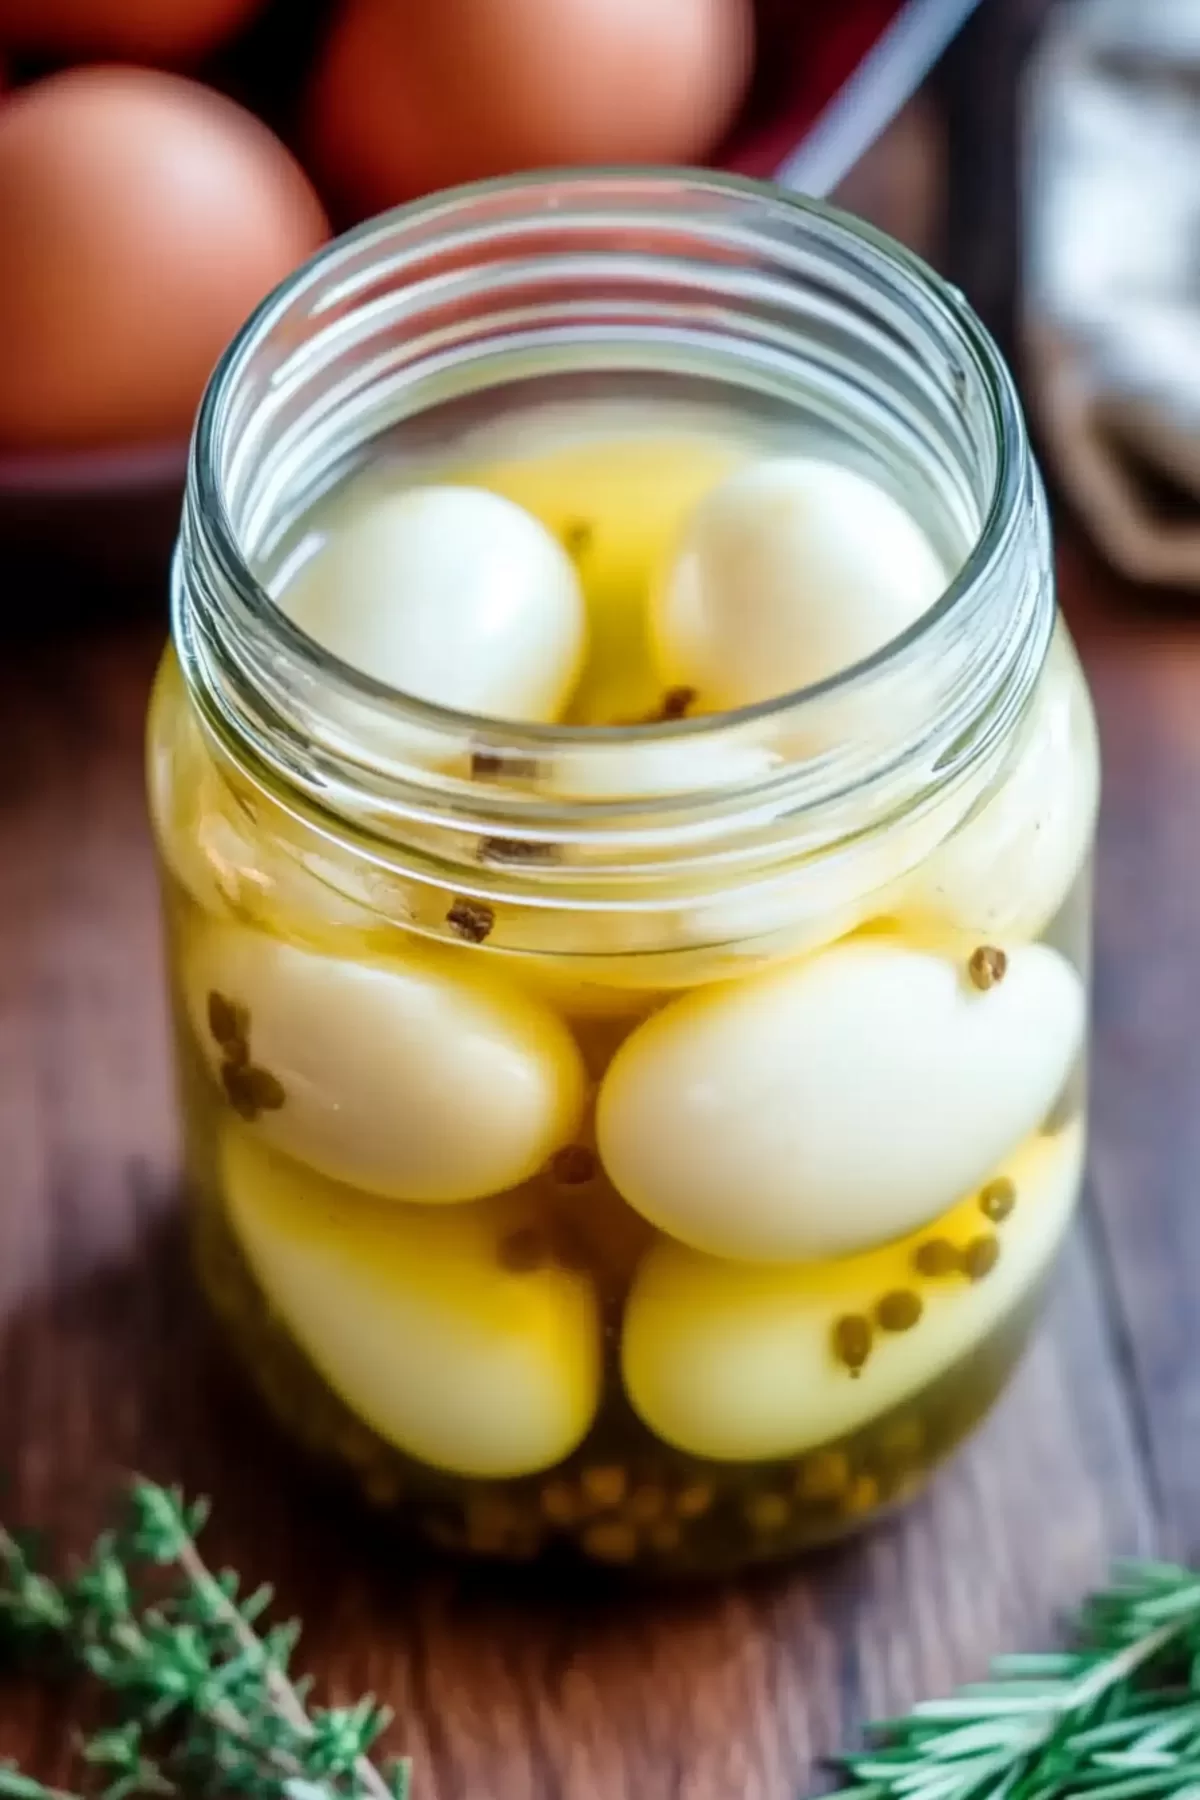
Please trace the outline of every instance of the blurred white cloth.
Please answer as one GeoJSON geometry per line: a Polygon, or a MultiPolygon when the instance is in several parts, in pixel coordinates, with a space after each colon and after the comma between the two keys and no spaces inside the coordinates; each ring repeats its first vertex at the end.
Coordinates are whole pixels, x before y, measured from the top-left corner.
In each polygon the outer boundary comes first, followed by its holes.
{"type": "Polygon", "coordinates": [[[1200,0],[1070,0],[1056,12],[1032,68],[1025,97],[1023,333],[1028,397],[1059,476],[1111,561],[1133,578],[1200,588],[1200,0]],[[1197,501],[1196,519],[1159,516],[1131,471],[1127,450],[1168,477],[1197,501]]]}

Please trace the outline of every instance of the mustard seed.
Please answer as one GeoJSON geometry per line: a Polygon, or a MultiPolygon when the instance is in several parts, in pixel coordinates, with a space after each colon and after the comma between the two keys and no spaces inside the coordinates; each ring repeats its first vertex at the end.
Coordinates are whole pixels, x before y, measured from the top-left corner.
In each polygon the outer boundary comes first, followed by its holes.
{"type": "Polygon", "coordinates": [[[981,1211],[992,1223],[1001,1223],[1009,1217],[1016,1203],[1016,1188],[1012,1180],[1006,1177],[999,1177],[987,1183],[980,1192],[978,1203],[981,1211]]]}
{"type": "Polygon", "coordinates": [[[227,1056],[236,1061],[246,1061],[248,1053],[249,1013],[246,1007],[213,989],[207,996],[207,1020],[210,1033],[214,1041],[227,1056]]]}
{"type": "Polygon", "coordinates": [[[930,1278],[945,1277],[960,1270],[960,1257],[957,1247],[947,1239],[936,1238],[927,1240],[916,1247],[912,1259],[913,1266],[917,1273],[930,1278]]]}
{"type": "Polygon", "coordinates": [[[910,1289],[897,1289],[883,1296],[875,1308],[875,1318],[881,1329],[893,1333],[902,1333],[908,1331],[918,1323],[923,1311],[923,1302],[920,1296],[910,1289]]]}
{"type": "Polygon", "coordinates": [[[538,764],[535,758],[517,754],[479,750],[472,753],[470,769],[472,779],[483,780],[498,778],[533,779],[538,775],[538,764]]]}
{"type": "Polygon", "coordinates": [[[624,1498],[627,1490],[628,1478],[625,1469],[618,1465],[590,1467],[584,1470],[580,1478],[580,1486],[585,1499],[593,1506],[604,1509],[617,1507],[624,1498]]]}
{"type": "Polygon", "coordinates": [[[796,1498],[810,1502],[825,1502],[837,1499],[849,1484],[851,1469],[849,1459],[844,1452],[833,1450],[819,1450],[805,1458],[798,1470],[795,1485],[796,1498]]]}
{"type": "Polygon", "coordinates": [[[970,979],[973,985],[982,992],[988,990],[1002,981],[1007,971],[1008,959],[1006,953],[998,947],[983,944],[972,953],[967,966],[970,979]]]}
{"type": "Polygon", "coordinates": [[[579,560],[591,547],[594,536],[594,529],[585,519],[570,520],[564,527],[561,536],[561,541],[569,556],[574,560],[579,560]]]}
{"type": "Polygon", "coordinates": [[[249,1122],[254,1122],[264,1112],[280,1110],[285,1105],[286,1095],[281,1083],[268,1070],[240,1061],[226,1061],[221,1068],[221,1080],[229,1103],[238,1116],[249,1122]]]}
{"type": "Polygon", "coordinates": [[[842,1503],[843,1511],[846,1515],[856,1517],[861,1516],[871,1511],[879,1504],[881,1493],[879,1483],[873,1476],[862,1474],[855,1478],[847,1492],[842,1503]]]}
{"type": "Polygon", "coordinates": [[[607,1562],[619,1563],[632,1561],[638,1550],[638,1535],[633,1526],[617,1520],[599,1522],[589,1527],[582,1533],[580,1541],[585,1552],[595,1559],[607,1562]]]}
{"type": "Polygon", "coordinates": [[[446,914],[447,923],[456,934],[465,941],[477,944],[483,943],[494,929],[495,917],[493,909],[487,904],[465,898],[458,898],[446,914]]]}
{"type": "Polygon", "coordinates": [[[551,1179],[560,1186],[581,1186],[593,1180],[598,1170],[598,1160],[594,1152],[585,1145],[572,1143],[562,1147],[552,1155],[549,1167],[551,1179]]]}
{"type": "Polygon", "coordinates": [[[850,1373],[853,1377],[857,1377],[868,1360],[872,1344],[873,1332],[870,1320],[863,1315],[849,1314],[841,1317],[834,1324],[831,1336],[833,1352],[836,1358],[850,1373]]]}
{"type": "Polygon", "coordinates": [[[543,841],[513,839],[501,837],[488,837],[479,841],[478,856],[480,861],[505,866],[535,865],[553,863],[558,859],[559,851],[555,844],[543,841]]]}
{"type": "Polygon", "coordinates": [[[662,700],[657,717],[659,722],[676,721],[685,718],[697,699],[697,691],[691,686],[677,686],[668,690],[662,700]]]}
{"type": "Polygon", "coordinates": [[[1000,1255],[1000,1244],[995,1235],[990,1233],[981,1235],[971,1240],[962,1250],[960,1267],[972,1282],[984,1279],[997,1265],[1000,1255]]]}
{"type": "Polygon", "coordinates": [[[755,1532],[764,1535],[774,1534],[785,1526],[790,1516],[789,1502],[782,1494],[770,1492],[751,1495],[747,1500],[744,1509],[747,1522],[755,1532]]]}

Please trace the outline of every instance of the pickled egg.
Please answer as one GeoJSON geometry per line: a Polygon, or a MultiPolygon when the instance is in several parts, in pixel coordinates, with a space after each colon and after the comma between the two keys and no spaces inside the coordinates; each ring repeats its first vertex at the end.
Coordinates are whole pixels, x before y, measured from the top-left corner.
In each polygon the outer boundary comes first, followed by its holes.
{"type": "Polygon", "coordinates": [[[587,410],[596,436],[579,437],[578,411],[548,404],[526,419],[508,420],[474,435],[464,479],[503,495],[533,514],[569,549],[580,575],[588,617],[588,656],[568,713],[571,723],[611,726],[643,721],[660,711],[665,695],[649,641],[648,595],[666,573],[680,531],[700,499],[746,457],[745,447],[718,430],[715,420],[699,409],[669,431],[651,432],[624,403],[595,404],[587,410]]]}
{"type": "Polygon", "coordinates": [[[1058,1134],[1033,1137],[994,1172],[992,1193],[1003,1192],[1011,1209],[1003,1223],[994,1226],[978,1192],[965,1197],[934,1227],[942,1272],[921,1274],[925,1232],[846,1260],[770,1268],[721,1261],[664,1240],[649,1251],[635,1279],[625,1310],[621,1354],[624,1383],[635,1410],[656,1435],[689,1454],[738,1462],[789,1456],[852,1433],[919,1392],[981,1344],[1016,1308],[1043,1275],[1065,1232],[1079,1188],[1083,1161],[1083,1130],[1077,1121],[1058,1134]]]}
{"type": "Polygon", "coordinates": [[[532,516],[499,495],[467,487],[421,487],[373,501],[340,523],[322,549],[278,599],[293,622],[336,656],[400,692],[450,708],[503,719],[550,722],[562,712],[578,677],[587,643],[584,601],[573,566],[561,544],[532,516]]]}
{"type": "Polygon", "coordinates": [[[582,1112],[585,1078],[579,1051],[565,1026],[547,1007],[484,972],[464,971],[454,953],[419,948],[387,962],[356,961],[314,953],[240,925],[211,924],[183,948],[185,1006],[196,1038],[232,1106],[264,1140],[324,1174],[389,1199],[456,1203],[515,1186],[538,1170],[556,1148],[570,1140],[582,1112]]]}
{"type": "Polygon", "coordinates": [[[1012,746],[997,784],[960,829],[925,862],[900,892],[894,908],[897,918],[969,937],[1026,940],[1040,936],[1061,908],[1085,861],[1094,826],[1099,795],[1099,756],[1095,721],[1086,685],[1070,640],[1060,626],[1028,718],[1012,746]]]}
{"type": "Polygon", "coordinates": [[[147,736],[147,795],[158,848],[166,868],[185,892],[211,916],[267,926],[284,924],[299,935],[327,939],[330,934],[375,932],[388,921],[406,919],[406,897],[401,880],[346,852],[339,853],[262,792],[235,782],[210,754],[187,696],[175,652],[168,648],[156,676],[149,709],[147,736]]]}
{"type": "Polygon", "coordinates": [[[689,737],[664,737],[656,742],[652,737],[625,744],[592,747],[578,745],[556,754],[546,788],[559,796],[590,801],[621,801],[711,795],[715,798],[745,790],[751,793],[782,761],[766,747],[749,742],[705,736],[689,737]]]}
{"type": "Polygon", "coordinates": [[[22,89],[0,108],[0,442],[26,451],[185,439],[208,376],[225,344],[260,300],[326,238],[327,226],[319,201],[295,161],[265,126],[228,99],[180,77],[137,68],[74,68],[22,89]]]}
{"type": "Polygon", "coordinates": [[[848,1254],[902,1235],[951,1206],[1047,1117],[1078,1054],[1084,1023],[1083,985],[1066,959],[1043,945],[1015,947],[987,967],[1004,973],[981,990],[963,962],[883,936],[862,936],[742,982],[686,995],[651,1017],[626,1039],[605,1076],[598,1099],[597,1138],[606,1171],[625,1200],[661,1229],[696,1248],[724,1256],[772,1261],[848,1254]]]}
{"type": "Polygon", "coordinates": [[[926,536],[898,501],[863,475],[834,463],[805,456],[760,460],[736,470],[700,504],[686,529],[674,564],[656,599],[652,628],[665,680],[696,690],[701,711],[738,708],[810,686],[860,662],[906,630],[944,591],[948,573],[926,536]]]}
{"type": "Polygon", "coordinates": [[[444,1211],[384,1204],[298,1167],[233,1127],[223,1140],[222,1169],[230,1221],[271,1307],[332,1389],[361,1421],[396,1448],[438,1469],[473,1477],[514,1477],[553,1466],[577,1446],[591,1425],[600,1391],[601,1331],[596,1297],[587,1275],[536,1255],[539,1225],[528,1199],[514,1195],[444,1211]]]}
{"type": "Polygon", "coordinates": [[[836,941],[872,921],[892,920],[903,879],[945,837],[944,808],[934,806],[837,845],[816,849],[786,870],[768,869],[752,881],[720,888],[688,909],[680,921],[680,934],[695,944],[720,945],[762,963],[794,958],[836,941]]]}

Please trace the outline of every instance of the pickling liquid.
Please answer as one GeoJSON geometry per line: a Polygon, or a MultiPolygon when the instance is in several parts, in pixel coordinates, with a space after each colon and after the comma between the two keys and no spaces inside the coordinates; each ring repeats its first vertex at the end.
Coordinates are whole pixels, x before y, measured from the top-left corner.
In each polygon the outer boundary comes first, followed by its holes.
{"type": "MultiPolygon", "coordinates": [[[[680,942],[660,953],[601,923],[593,950],[491,902],[362,866],[209,752],[170,654],[159,677],[150,724],[151,790],[164,870],[197,1264],[204,1289],[248,1375],[290,1435],[439,1546],[518,1559],[564,1544],[602,1563],[666,1573],[714,1571],[830,1541],[910,1497],[991,1406],[1021,1353],[1078,1193],[1083,1162],[1089,867],[1098,770],[1090,702],[1062,627],[1002,768],[954,834],[899,879],[793,935],[774,910],[769,931],[714,934],[680,916],[680,942]]],[[[588,604],[589,652],[565,719],[590,726],[645,721],[693,703],[664,685],[646,624],[646,601],[693,510],[736,466],[777,446],[770,433],[673,427],[661,430],[489,441],[433,475],[503,495],[540,521],[572,557],[588,604]]],[[[359,511],[415,477],[386,460],[350,480],[275,545],[269,579],[286,607],[359,511]]],[[[526,778],[486,764],[480,781],[526,778]]]]}

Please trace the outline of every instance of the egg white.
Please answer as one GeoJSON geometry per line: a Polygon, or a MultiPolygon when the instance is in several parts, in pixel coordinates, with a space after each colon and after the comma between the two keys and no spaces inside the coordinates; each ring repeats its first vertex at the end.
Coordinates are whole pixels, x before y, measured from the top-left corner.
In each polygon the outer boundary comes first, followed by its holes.
{"type": "Polygon", "coordinates": [[[1064,904],[1086,861],[1094,831],[1099,795],[1099,752],[1095,720],[1084,677],[1065,629],[1060,627],[1031,708],[994,786],[955,833],[916,870],[897,895],[895,910],[899,921],[974,936],[1030,941],[1044,931],[1064,904]]]}
{"type": "Polygon", "coordinates": [[[665,680],[695,689],[704,712],[741,707],[807,687],[852,666],[899,635],[941,596],[948,572],[926,536],[898,501],[868,478],[836,463],[809,457],[779,457],[755,461],[735,471],[699,504],[685,531],[672,569],[656,597],[652,628],[665,680]]]}
{"type": "Polygon", "coordinates": [[[722,1261],[663,1239],[644,1257],[625,1308],[621,1353],[624,1384],[634,1408],[653,1433],[687,1453],[730,1462],[790,1456],[853,1433],[938,1379],[985,1340],[1041,1279],[1066,1230],[1078,1192],[1083,1164],[1083,1128],[1077,1120],[1057,1135],[1033,1137],[993,1173],[1012,1181],[1016,1199],[1012,1213],[1000,1226],[990,1226],[972,1193],[930,1228],[886,1247],[841,1260],[769,1267],[722,1261]],[[855,1375],[833,1351],[835,1326],[849,1316],[872,1321],[881,1298],[900,1291],[919,1296],[922,1314],[910,1330],[888,1333],[874,1324],[869,1356],[855,1375]],[[960,1248],[993,1230],[999,1244],[999,1260],[981,1280],[960,1273],[925,1278],[914,1270],[914,1252],[928,1235],[960,1248]]]}
{"type": "Polygon", "coordinates": [[[573,564],[560,543],[531,514],[497,494],[469,487],[426,486],[368,500],[339,519],[322,548],[278,597],[278,604],[297,625],[338,657],[401,693],[463,712],[502,719],[549,722],[561,715],[580,673],[586,646],[586,608],[573,564]]]}
{"type": "Polygon", "coordinates": [[[282,1104],[261,1109],[250,1126],[258,1136],[321,1173],[387,1198],[431,1203],[467,1201],[514,1186],[537,1171],[557,1147],[570,1140],[582,1112],[585,1078],[580,1052],[563,1022],[543,1004],[483,971],[467,970],[454,952],[414,948],[386,961],[357,961],[310,951],[246,927],[213,923],[189,933],[182,947],[181,976],[186,1010],[197,1041],[217,1080],[228,1086],[229,1049],[213,1036],[212,995],[245,1011],[248,1063],[265,1072],[283,1093],[282,1104]]]}
{"type": "Polygon", "coordinates": [[[715,1255],[769,1261],[845,1255],[899,1235],[940,1214],[1047,1117],[1082,1045],[1085,1008],[1082,983],[1066,959],[1043,945],[1011,947],[1003,980],[984,993],[972,983],[963,960],[888,936],[864,934],[754,977],[685,995],[651,1016],[625,1040],[604,1077],[597,1104],[597,1139],[608,1175],[627,1202],[667,1234],[715,1255]]]}
{"type": "Polygon", "coordinates": [[[515,1232],[536,1230],[536,1211],[521,1194],[445,1210],[380,1203],[304,1170],[261,1144],[235,1122],[222,1141],[221,1168],[230,1222],[273,1309],[330,1386],[361,1421],[395,1447],[437,1469],[472,1477],[513,1477],[553,1466],[586,1436],[599,1401],[601,1375],[601,1323],[590,1277],[550,1262],[528,1270],[506,1268],[502,1245],[515,1232]]]}

